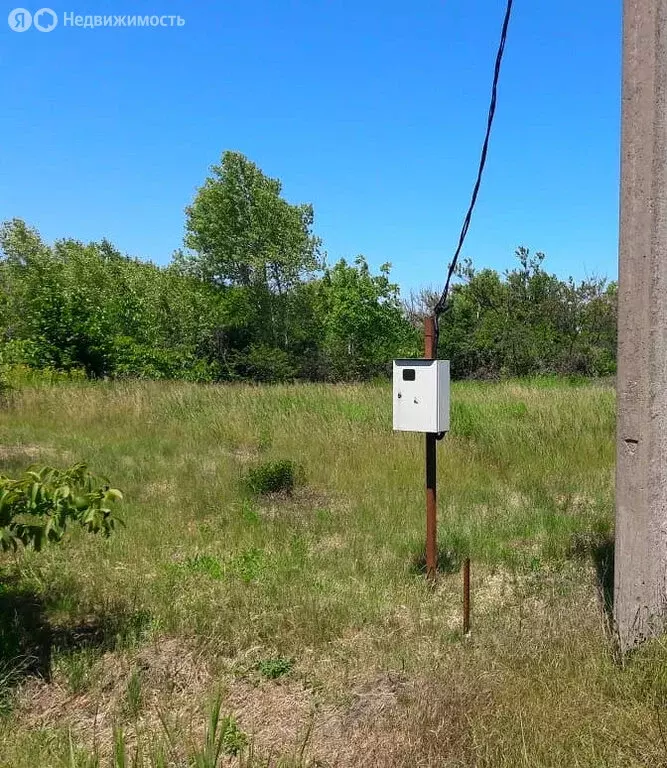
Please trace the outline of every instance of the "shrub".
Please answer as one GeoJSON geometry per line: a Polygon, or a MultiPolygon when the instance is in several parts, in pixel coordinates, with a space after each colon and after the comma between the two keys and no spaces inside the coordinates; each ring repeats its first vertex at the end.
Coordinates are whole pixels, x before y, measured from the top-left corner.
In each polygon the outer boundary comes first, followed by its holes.
{"type": "Polygon", "coordinates": [[[84,382],[87,378],[85,370],[78,368],[72,368],[66,371],[48,367],[38,368],[22,364],[13,364],[7,367],[7,375],[10,391],[27,387],[56,386],[76,382],[84,382]]]}
{"type": "Polygon", "coordinates": [[[238,356],[237,369],[242,378],[247,378],[258,382],[273,383],[289,381],[297,377],[298,367],[290,354],[281,349],[262,344],[251,345],[244,353],[238,356]]]}
{"type": "Polygon", "coordinates": [[[288,673],[292,668],[294,663],[292,659],[281,657],[264,659],[258,663],[257,667],[261,675],[266,678],[272,680],[277,679],[288,673]]]}
{"type": "Polygon", "coordinates": [[[224,754],[231,756],[238,756],[248,744],[248,736],[239,728],[237,723],[233,716],[230,715],[223,719],[222,730],[222,750],[224,754]]]}
{"type": "Polygon", "coordinates": [[[296,483],[296,465],[290,460],[261,462],[248,470],[245,481],[246,486],[251,493],[261,495],[280,492],[291,493],[296,483]]]}
{"type": "Polygon", "coordinates": [[[153,344],[142,344],[129,337],[117,336],[113,341],[113,376],[120,378],[137,378],[157,380],[178,379],[201,382],[208,382],[216,378],[217,368],[205,360],[196,357],[188,347],[182,345],[171,348],[157,346],[153,344]]]}
{"type": "Polygon", "coordinates": [[[263,575],[266,566],[263,552],[259,548],[252,547],[241,552],[232,559],[230,563],[230,571],[246,583],[249,583],[259,578],[263,575]]]}
{"type": "Polygon", "coordinates": [[[28,469],[17,480],[0,475],[0,549],[5,550],[14,550],[21,544],[39,550],[46,543],[58,542],[62,539],[69,525],[75,523],[90,533],[100,533],[108,537],[119,520],[113,514],[111,505],[122,498],[121,492],[112,488],[102,479],[91,474],[82,462],[68,469],[62,470],[50,467],[28,469]]]}
{"type": "Polygon", "coordinates": [[[197,554],[194,557],[188,558],[184,564],[184,567],[191,572],[196,573],[203,573],[214,579],[219,580],[223,578],[224,572],[221,563],[215,558],[209,555],[197,554]]]}

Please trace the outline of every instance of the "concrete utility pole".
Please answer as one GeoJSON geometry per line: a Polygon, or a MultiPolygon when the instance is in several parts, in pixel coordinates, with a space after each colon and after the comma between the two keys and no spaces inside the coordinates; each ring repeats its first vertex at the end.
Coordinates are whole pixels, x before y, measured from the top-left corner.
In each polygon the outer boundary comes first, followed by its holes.
{"type": "Polygon", "coordinates": [[[623,652],[667,628],[667,116],[667,0],[624,0],[624,39],[619,314],[616,512],[615,576],[614,608],[616,623],[623,652]]]}

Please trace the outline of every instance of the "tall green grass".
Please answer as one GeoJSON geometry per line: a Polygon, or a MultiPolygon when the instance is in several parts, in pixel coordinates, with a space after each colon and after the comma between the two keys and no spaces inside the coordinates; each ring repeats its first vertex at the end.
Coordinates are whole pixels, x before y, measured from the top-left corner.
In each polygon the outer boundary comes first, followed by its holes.
{"type": "Polygon", "coordinates": [[[71,756],[111,766],[121,733],[128,765],[191,765],[192,741],[210,711],[211,692],[222,687],[218,716],[232,717],[249,741],[229,761],[251,765],[451,765],[659,765],[667,759],[662,739],[664,652],[657,640],[623,668],[616,664],[605,605],[608,600],[613,512],[614,396],[610,386],[541,380],[528,382],[455,383],[452,394],[452,431],[438,446],[439,542],[443,572],[435,588],[427,586],[419,569],[424,547],[423,436],[392,433],[390,389],[379,385],[202,386],[179,383],[86,383],[24,389],[0,415],[0,462],[5,472],[33,462],[64,463],[82,459],[124,491],[123,529],[107,542],[75,536],[62,547],[3,561],[0,610],[16,618],[0,628],[0,656],[6,666],[42,654],[5,687],[11,706],[2,726],[0,765],[66,765],[71,756]],[[290,493],[249,493],[248,480],[272,466],[299,467],[290,493]],[[461,638],[459,562],[466,555],[473,560],[473,636],[461,638]],[[291,660],[276,678],[259,673],[276,659],[291,660]],[[164,721],[173,723],[174,745],[164,744],[164,721]]]}

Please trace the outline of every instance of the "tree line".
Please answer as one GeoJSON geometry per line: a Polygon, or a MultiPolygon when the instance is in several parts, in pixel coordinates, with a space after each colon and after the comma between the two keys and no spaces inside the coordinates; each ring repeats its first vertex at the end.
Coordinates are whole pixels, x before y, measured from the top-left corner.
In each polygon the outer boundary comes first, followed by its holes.
{"type": "MultiPolygon", "coordinates": [[[[282,197],[282,186],[240,153],[225,152],[186,210],[185,244],[164,267],[123,255],[110,242],[86,243],[66,237],[49,245],[20,218],[0,226],[0,349],[4,364],[62,371],[81,370],[90,378],[133,377],[203,381],[363,380],[387,374],[393,357],[419,357],[422,352],[421,320],[434,306],[438,292],[426,289],[403,299],[386,263],[375,273],[363,256],[330,264],[314,231],[313,206],[291,204],[282,197]]],[[[615,370],[616,324],[616,284],[601,279],[561,280],[543,269],[544,254],[518,249],[518,267],[503,274],[489,269],[476,270],[469,261],[460,268],[448,308],[440,323],[439,356],[450,359],[456,377],[496,377],[550,373],[609,374],[615,370]]]]}

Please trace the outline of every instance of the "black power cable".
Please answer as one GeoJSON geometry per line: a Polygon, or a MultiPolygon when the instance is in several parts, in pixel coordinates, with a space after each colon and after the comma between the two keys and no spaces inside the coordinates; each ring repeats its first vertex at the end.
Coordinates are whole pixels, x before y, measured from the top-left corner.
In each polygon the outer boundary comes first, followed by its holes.
{"type": "Polygon", "coordinates": [[[512,10],[513,0],[508,0],[495,66],[490,105],[488,115],[486,134],[482,149],[478,172],[470,203],[459,238],[458,245],[448,271],[444,289],[434,309],[434,314],[436,321],[436,329],[438,317],[447,309],[447,301],[451,284],[462,248],[466,239],[477,200],[486,163],[492,128],[496,110],[498,85],[503,57],[512,10]]]}

